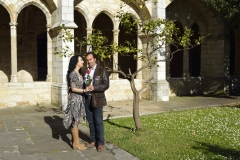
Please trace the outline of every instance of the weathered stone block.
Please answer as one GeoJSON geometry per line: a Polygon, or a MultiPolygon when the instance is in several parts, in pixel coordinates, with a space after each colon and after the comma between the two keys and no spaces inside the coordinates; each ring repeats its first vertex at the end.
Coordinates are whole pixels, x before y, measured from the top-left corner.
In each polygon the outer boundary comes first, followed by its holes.
{"type": "Polygon", "coordinates": [[[4,83],[8,82],[8,78],[6,74],[2,71],[0,69],[0,83],[4,83]]]}
{"type": "Polygon", "coordinates": [[[18,82],[33,82],[33,76],[32,78],[31,74],[24,70],[20,70],[17,74],[18,78],[18,82]]]}

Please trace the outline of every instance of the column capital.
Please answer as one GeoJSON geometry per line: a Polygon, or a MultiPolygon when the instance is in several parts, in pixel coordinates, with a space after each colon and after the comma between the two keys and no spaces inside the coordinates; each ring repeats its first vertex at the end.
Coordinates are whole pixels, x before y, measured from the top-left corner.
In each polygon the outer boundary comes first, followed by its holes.
{"type": "Polygon", "coordinates": [[[46,26],[49,30],[52,26],[51,24],[47,24],[46,26]]]}
{"type": "Polygon", "coordinates": [[[116,29],[118,30],[112,30],[114,35],[118,35],[120,30],[116,29]]]}
{"type": "Polygon", "coordinates": [[[9,25],[12,26],[17,26],[19,24],[16,22],[10,22],[9,25]]]}
{"type": "Polygon", "coordinates": [[[87,29],[86,27],[87,34],[92,34],[93,27],[92,29],[92,27],[88,27],[87,29]]]}

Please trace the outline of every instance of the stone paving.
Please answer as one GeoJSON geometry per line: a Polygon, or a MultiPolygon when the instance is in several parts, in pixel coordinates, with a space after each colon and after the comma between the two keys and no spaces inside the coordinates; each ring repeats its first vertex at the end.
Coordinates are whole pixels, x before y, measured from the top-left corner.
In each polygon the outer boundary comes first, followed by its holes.
{"type": "MultiPolygon", "coordinates": [[[[73,150],[70,145],[71,134],[70,130],[67,130],[63,127],[62,122],[63,112],[53,106],[47,106],[18,107],[6,108],[0,108],[0,160],[67,160],[65,159],[74,160],[126,160],[136,160],[138,159],[125,151],[111,144],[106,143],[105,148],[102,152],[97,152],[95,148],[82,151],[73,150]]],[[[144,100],[141,100],[139,110],[141,115],[158,113],[170,111],[184,110],[188,109],[204,107],[212,107],[221,105],[236,104],[240,103],[240,97],[234,97],[217,98],[211,97],[171,97],[169,102],[156,102],[144,100]]],[[[104,119],[109,118],[128,117],[132,116],[132,100],[127,101],[115,102],[108,102],[108,106],[104,106],[104,119]]],[[[79,128],[81,130],[80,137],[84,140],[83,143],[90,143],[88,126],[80,125],[79,128]]]]}

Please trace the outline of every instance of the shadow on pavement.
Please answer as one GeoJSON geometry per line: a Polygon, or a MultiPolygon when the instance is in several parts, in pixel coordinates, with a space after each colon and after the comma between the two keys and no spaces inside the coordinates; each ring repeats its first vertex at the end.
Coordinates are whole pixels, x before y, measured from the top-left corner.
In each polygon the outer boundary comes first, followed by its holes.
{"type": "MultiPolygon", "coordinates": [[[[45,123],[47,123],[50,127],[52,131],[52,138],[58,139],[62,138],[61,139],[65,142],[71,147],[72,147],[70,143],[70,141],[71,141],[67,135],[70,135],[71,137],[71,128],[67,129],[64,127],[62,122],[63,120],[64,119],[58,116],[54,115],[55,116],[45,116],[44,119],[45,123]]],[[[84,133],[80,131],[79,132],[79,136],[83,141],[88,142],[90,143],[91,141],[89,137],[90,136],[88,136],[84,133]]]]}

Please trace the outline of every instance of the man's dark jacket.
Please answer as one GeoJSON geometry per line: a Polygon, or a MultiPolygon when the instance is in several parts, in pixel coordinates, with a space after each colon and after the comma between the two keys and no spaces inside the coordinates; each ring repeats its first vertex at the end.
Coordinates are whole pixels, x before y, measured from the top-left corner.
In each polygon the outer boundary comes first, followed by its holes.
{"type": "MultiPolygon", "coordinates": [[[[98,108],[108,105],[107,104],[106,98],[104,93],[109,87],[109,77],[106,69],[98,65],[97,65],[95,69],[95,71],[93,77],[92,85],[94,86],[94,91],[92,93],[92,103],[93,107],[98,108]]],[[[84,76],[86,74],[86,70],[85,72],[84,76]]]]}

